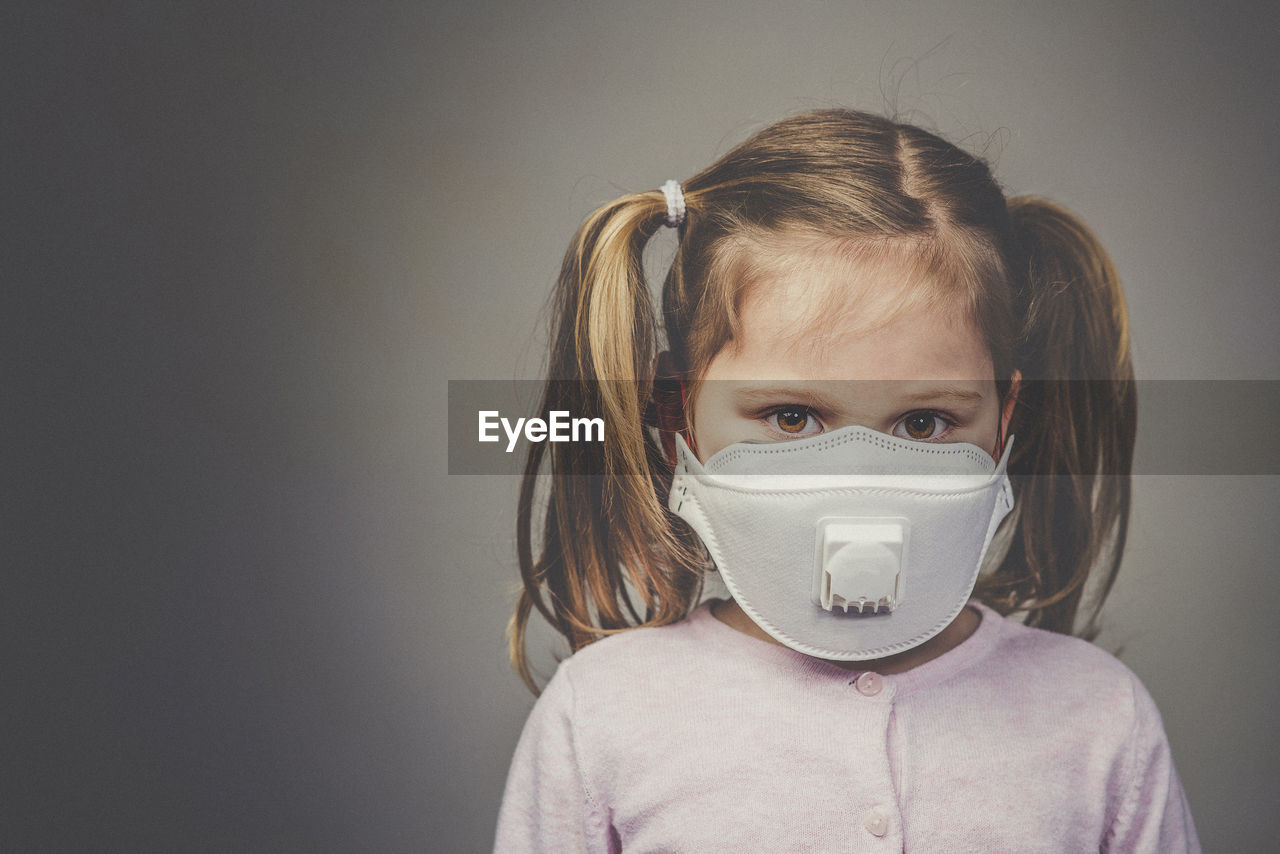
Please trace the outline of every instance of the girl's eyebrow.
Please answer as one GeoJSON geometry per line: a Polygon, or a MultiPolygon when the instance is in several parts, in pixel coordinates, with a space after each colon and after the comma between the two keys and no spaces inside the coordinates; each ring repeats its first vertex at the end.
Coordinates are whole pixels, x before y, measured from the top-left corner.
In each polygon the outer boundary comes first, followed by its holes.
{"type": "Polygon", "coordinates": [[[837,398],[823,393],[817,389],[799,383],[793,384],[753,388],[742,388],[734,390],[733,395],[738,404],[743,408],[783,402],[792,402],[809,406],[822,411],[836,411],[844,409],[844,403],[837,398]]]}
{"type": "Polygon", "coordinates": [[[974,404],[979,403],[985,398],[982,393],[973,389],[955,385],[946,385],[909,394],[902,399],[909,402],[922,402],[938,400],[947,400],[960,404],[974,404]]]}
{"type": "MultiPolygon", "coordinates": [[[[845,388],[845,394],[833,395],[811,385],[801,383],[760,387],[748,387],[736,389],[733,393],[734,400],[743,408],[786,402],[802,404],[830,413],[842,411],[848,407],[848,385],[868,384],[877,389],[877,397],[884,396],[884,386],[892,381],[867,380],[838,383],[824,382],[823,385],[838,385],[845,388]]],[[[893,396],[896,403],[906,406],[915,404],[945,402],[954,405],[975,405],[982,402],[984,395],[975,389],[953,384],[947,384],[893,396]]],[[[904,389],[918,385],[918,381],[903,381],[904,389]]]]}

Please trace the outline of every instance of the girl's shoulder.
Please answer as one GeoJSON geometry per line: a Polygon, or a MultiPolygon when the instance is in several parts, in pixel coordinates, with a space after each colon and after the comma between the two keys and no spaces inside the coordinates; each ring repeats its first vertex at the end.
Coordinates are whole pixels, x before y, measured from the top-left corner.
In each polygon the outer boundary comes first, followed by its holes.
{"type": "Polygon", "coordinates": [[[576,685],[600,688],[612,685],[633,685],[639,678],[650,682],[658,674],[675,674],[687,670],[697,670],[705,653],[700,632],[701,608],[696,610],[683,620],[669,625],[640,627],[609,635],[588,645],[561,662],[556,672],[572,680],[576,685]]]}
{"type": "Polygon", "coordinates": [[[1074,713],[1108,718],[1110,724],[1124,727],[1158,725],[1159,717],[1153,700],[1137,675],[1122,661],[1106,650],[1084,639],[1028,626],[1016,620],[1002,616],[981,605],[985,620],[993,620],[999,631],[990,655],[990,666],[980,669],[989,681],[1015,694],[1030,706],[1040,709],[1054,709],[1065,716],[1074,713]]]}
{"type": "Polygon", "coordinates": [[[665,715],[676,709],[696,716],[755,695],[799,692],[821,681],[823,669],[833,667],[785,648],[750,637],[720,622],[711,612],[709,600],[695,607],[682,621],[662,626],[636,628],[610,635],[583,648],[561,662],[552,681],[561,683],[559,694],[571,702],[574,716],[581,721],[613,717],[618,709],[665,715]]]}
{"type": "Polygon", "coordinates": [[[985,619],[999,621],[999,639],[996,654],[1011,664],[1026,666],[1036,672],[1049,671],[1057,674],[1058,679],[1069,676],[1123,683],[1137,679],[1126,665],[1111,653],[1089,641],[1073,636],[1026,625],[1017,620],[1003,616],[980,604],[985,619]]]}

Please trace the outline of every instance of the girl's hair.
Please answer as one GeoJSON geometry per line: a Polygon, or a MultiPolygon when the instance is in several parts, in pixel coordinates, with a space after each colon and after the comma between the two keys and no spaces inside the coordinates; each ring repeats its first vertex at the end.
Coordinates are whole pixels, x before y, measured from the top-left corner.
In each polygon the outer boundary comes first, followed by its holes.
{"type": "MultiPolygon", "coordinates": [[[[827,109],[801,113],[768,126],[683,183],[687,213],[662,296],[662,323],[676,378],[695,386],[718,351],[735,337],[743,293],[783,239],[838,251],[843,259],[901,258],[914,266],[931,291],[925,298],[947,300],[969,318],[989,348],[1002,398],[1015,368],[1024,376],[1009,430],[1017,436],[1010,465],[1018,506],[1001,527],[1008,546],[997,567],[981,576],[975,595],[1005,614],[1025,611],[1027,624],[1071,634],[1091,571],[1101,577],[1086,634],[1113,582],[1126,538],[1130,502],[1129,479],[1136,416],[1126,310],[1118,277],[1102,245],[1075,216],[1051,202],[1031,197],[1006,198],[985,163],[924,129],[860,111],[827,109]]],[[[603,418],[609,429],[604,443],[531,443],[518,509],[518,554],[524,586],[510,628],[510,656],[522,679],[537,693],[525,652],[525,627],[535,607],[576,650],[609,633],[680,620],[697,604],[707,563],[695,534],[665,507],[672,469],[650,417],[664,383],[655,381],[660,329],[644,274],[643,248],[667,218],[665,195],[653,190],[626,195],[594,211],[579,229],[563,261],[555,301],[555,319],[543,409],[603,418]],[[541,488],[545,458],[550,457],[550,481],[541,488]],[[535,557],[534,526],[540,522],[541,540],[535,557]]]]}

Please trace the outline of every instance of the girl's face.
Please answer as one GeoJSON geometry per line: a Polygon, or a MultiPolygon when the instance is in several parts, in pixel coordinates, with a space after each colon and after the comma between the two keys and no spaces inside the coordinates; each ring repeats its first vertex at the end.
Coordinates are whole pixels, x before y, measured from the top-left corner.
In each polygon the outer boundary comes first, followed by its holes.
{"type": "Polygon", "coordinates": [[[913,287],[908,299],[903,284],[912,274],[905,263],[884,262],[852,268],[831,259],[816,257],[771,266],[772,270],[755,278],[741,307],[739,335],[714,356],[691,408],[698,456],[704,462],[719,449],[741,441],[782,441],[816,435],[850,425],[860,425],[905,439],[928,442],[969,442],[996,454],[999,428],[1012,412],[1017,380],[1003,407],[998,397],[991,357],[976,329],[947,301],[919,297],[935,291],[928,282],[913,287]]]}

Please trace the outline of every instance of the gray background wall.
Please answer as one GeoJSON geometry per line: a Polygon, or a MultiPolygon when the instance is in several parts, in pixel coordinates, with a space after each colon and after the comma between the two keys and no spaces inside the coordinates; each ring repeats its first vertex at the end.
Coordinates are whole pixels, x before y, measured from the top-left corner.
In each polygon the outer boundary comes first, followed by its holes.
{"type": "MultiPolygon", "coordinates": [[[[990,157],[1010,192],[1041,192],[1081,212],[1109,245],[1128,286],[1139,376],[1164,379],[1280,379],[1277,213],[1278,17],[1269,5],[918,2],[701,4],[606,2],[529,4],[155,3],[5,5],[0,11],[0,171],[3,175],[4,399],[4,792],[0,836],[6,850],[480,851],[489,847],[507,763],[531,700],[504,662],[503,630],[515,593],[512,480],[446,475],[446,380],[537,377],[541,358],[540,311],[572,229],[596,203],[691,174],[764,123],[801,108],[834,104],[899,111],[990,157]]],[[[1277,832],[1278,477],[1138,477],[1132,544],[1101,638],[1142,677],[1159,703],[1207,851],[1264,851],[1277,832]]],[[[1215,439],[1212,430],[1188,439],[1186,454],[1215,439]]],[[[1146,437],[1176,426],[1143,422],[1146,437]]],[[[1261,442],[1277,425],[1257,419],[1261,442]]]]}

